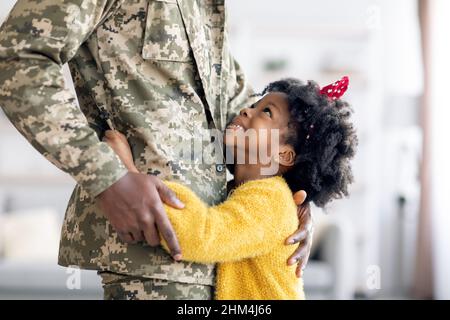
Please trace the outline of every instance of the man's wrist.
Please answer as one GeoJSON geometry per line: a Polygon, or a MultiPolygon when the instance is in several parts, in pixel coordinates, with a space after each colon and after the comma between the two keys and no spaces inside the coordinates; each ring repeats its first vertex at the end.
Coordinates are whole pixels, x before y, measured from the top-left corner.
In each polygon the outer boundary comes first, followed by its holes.
{"type": "Polygon", "coordinates": [[[124,165],[129,172],[136,173],[140,173],[138,169],[137,169],[131,156],[130,154],[130,157],[125,159],[120,154],[119,157],[124,164],[124,165]]]}
{"type": "Polygon", "coordinates": [[[127,168],[129,172],[136,173],[140,173],[134,165],[132,166],[133,167],[127,168]]]}
{"type": "Polygon", "coordinates": [[[129,172],[122,161],[112,149],[106,143],[100,143],[99,145],[98,152],[95,152],[95,156],[89,165],[81,172],[78,175],[74,176],[77,181],[88,193],[93,199],[123,177],[129,172]]]}

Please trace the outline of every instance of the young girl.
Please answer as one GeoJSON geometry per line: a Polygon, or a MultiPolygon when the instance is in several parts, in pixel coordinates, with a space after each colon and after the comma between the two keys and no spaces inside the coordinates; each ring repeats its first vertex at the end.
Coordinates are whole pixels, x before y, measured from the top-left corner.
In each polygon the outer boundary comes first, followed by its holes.
{"type": "MultiPolygon", "coordinates": [[[[297,279],[292,266],[287,266],[285,262],[292,250],[284,244],[285,238],[295,231],[298,225],[297,208],[292,197],[292,190],[306,190],[308,199],[321,208],[332,200],[348,194],[347,188],[353,179],[349,160],[354,156],[357,140],[356,134],[350,119],[351,109],[340,97],[348,87],[348,77],[320,90],[317,84],[311,81],[306,83],[293,79],[285,79],[269,84],[263,92],[263,96],[256,104],[242,110],[227,127],[224,138],[224,144],[236,156],[242,151],[248,160],[253,151],[247,140],[238,139],[239,135],[251,130],[256,132],[257,140],[262,141],[260,132],[274,130],[279,132],[278,148],[272,145],[271,139],[267,139],[267,149],[272,157],[271,163],[236,163],[233,172],[236,187],[225,202],[209,208],[187,187],[175,182],[165,182],[185,205],[183,209],[175,209],[166,205],[165,209],[178,237],[184,260],[202,263],[218,263],[216,299],[304,299],[301,280],[297,279]],[[278,170],[269,176],[262,174],[262,169],[277,163],[278,170]]],[[[119,155],[129,170],[137,173],[126,138],[117,131],[107,131],[105,139],[119,155]]]]}

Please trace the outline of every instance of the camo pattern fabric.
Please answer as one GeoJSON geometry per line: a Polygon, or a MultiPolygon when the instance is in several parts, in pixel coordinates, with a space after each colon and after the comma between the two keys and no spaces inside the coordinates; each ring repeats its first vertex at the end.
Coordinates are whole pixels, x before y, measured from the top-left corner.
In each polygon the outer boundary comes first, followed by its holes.
{"type": "Polygon", "coordinates": [[[221,152],[212,152],[207,144],[216,139],[209,129],[216,128],[221,131],[234,114],[243,107],[253,103],[252,92],[239,66],[229,52],[226,28],[225,0],[18,0],[0,31],[0,105],[8,118],[22,135],[44,156],[56,166],[73,177],[77,182],[69,201],[62,229],[58,264],[184,283],[210,285],[214,284],[214,266],[183,262],[175,263],[161,247],[152,247],[142,244],[126,244],[121,241],[96,204],[96,196],[127,173],[124,165],[109,146],[101,140],[103,132],[107,127],[98,107],[103,105],[110,114],[115,127],[128,137],[136,166],[141,173],[154,175],[186,184],[211,206],[226,198],[226,175],[221,152]],[[64,63],[69,63],[79,102],[65,87],[62,69],[64,63]],[[206,145],[208,162],[192,150],[180,156],[180,147],[185,147],[198,142],[206,145]]]}
{"type": "Polygon", "coordinates": [[[166,300],[170,299],[179,300],[212,300],[214,295],[214,286],[178,282],[166,280],[145,278],[118,274],[107,272],[98,272],[102,279],[102,284],[104,295],[104,300],[166,300]]]}

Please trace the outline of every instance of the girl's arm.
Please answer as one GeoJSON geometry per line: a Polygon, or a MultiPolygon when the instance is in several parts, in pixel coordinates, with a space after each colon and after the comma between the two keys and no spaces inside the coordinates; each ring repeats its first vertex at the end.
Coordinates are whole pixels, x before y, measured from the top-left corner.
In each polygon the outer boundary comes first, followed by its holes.
{"type": "Polygon", "coordinates": [[[107,130],[103,139],[115,152],[119,157],[124,164],[128,171],[132,172],[139,173],[136,167],[135,167],[132,154],[131,149],[126,138],[123,134],[116,130],[107,130]]]}
{"type": "MultiPolygon", "coordinates": [[[[296,229],[298,222],[295,214],[296,208],[288,187],[282,178],[276,178],[251,181],[237,188],[229,198],[220,205],[209,207],[200,200],[198,196],[187,187],[175,182],[165,182],[186,206],[180,210],[165,205],[165,208],[180,243],[183,260],[193,261],[203,263],[213,263],[239,260],[260,255],[268,252],[277,246],[283,245],[286,237],[296,229]]],[[[119,156],[129,171],[138,172],[134,164],[130,148],[125,136],[119,132],[108,130],[105,135],[105,140],[119,156]]],[[[167,245],[163,239],[162,245],[167,251],[167,245]]]]}
{"type": "MultiPolygon", "coordinates": [[[[183,209],[175,209],[165,205],[165,209],[174,228],[181,246],[182,260],[192,261],[202,263],[213,263],[235,261],[268,253],[276,247],[283,246],[287,236],[297,228],[296,206],[293,201],[289,188],[282,178],[278,178],[257,180],[249,182],[237,188],[231,196],[222,204],[208,208],[190,189],[178,183],[172,182],[165,182],[185,205],[183,209]]],[[[166,244],[162,240],[163,246],[167,249],[166,244]]]]}

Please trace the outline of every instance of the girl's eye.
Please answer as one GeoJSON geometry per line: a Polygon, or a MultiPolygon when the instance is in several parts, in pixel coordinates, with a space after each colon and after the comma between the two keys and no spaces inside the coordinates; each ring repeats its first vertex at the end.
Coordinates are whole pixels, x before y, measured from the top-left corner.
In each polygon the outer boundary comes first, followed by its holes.
{"type": "Polygon", "coordinates": [[[255,108],[255,104],[253,104],[249,107],[252,109],[255,108]]]}
{"type": "Polygon", "coordinates": [[[270,109],[271,108],[266,108],[262,111],[265,113],[270,117],[272,117],[272,113],[270,109]]]}

